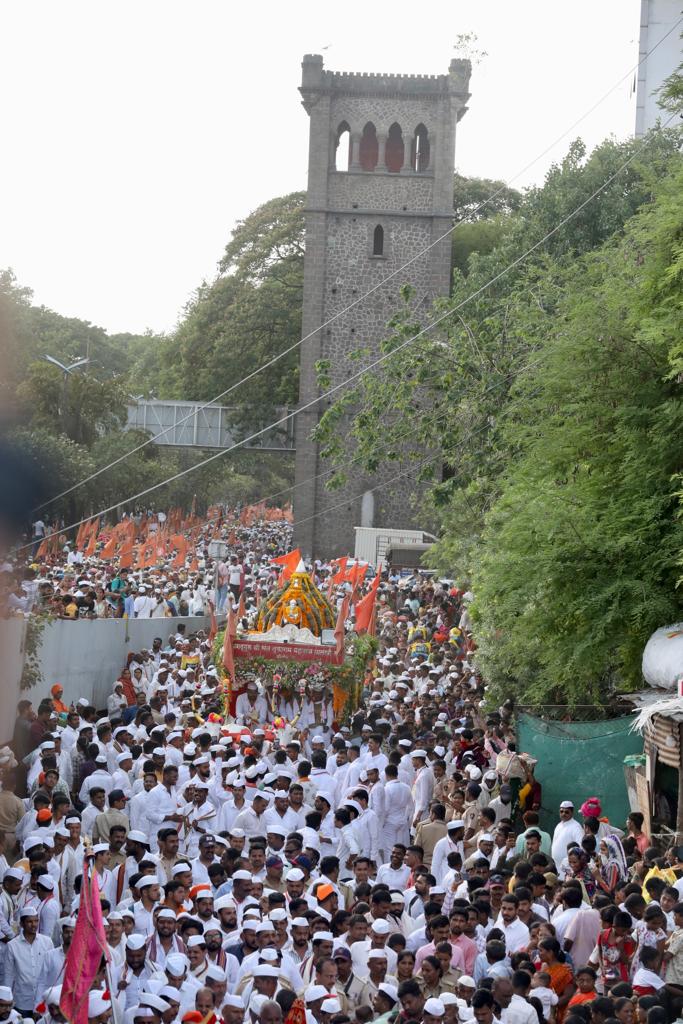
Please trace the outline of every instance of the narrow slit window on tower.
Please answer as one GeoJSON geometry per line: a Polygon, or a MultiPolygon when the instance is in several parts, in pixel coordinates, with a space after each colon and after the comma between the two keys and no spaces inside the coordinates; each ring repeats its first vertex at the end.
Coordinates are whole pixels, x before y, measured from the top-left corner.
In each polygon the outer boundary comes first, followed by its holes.
{"type": "Polygon", "coordinates": [[[387,138],[385,150],[385,157],[386,167],[389,172],[399,173],[404,163],[404,144],[402,130],[398,123],[394,123],[390,126],[387,138]]]}
{"type": "Polygon", "coordinates": [[[339,124],[336,135],[335,156],[335,170],[345,172],[349,170],[351,160],[350,143],[350,128],[347,122],[344,121],[339,124]]]}
{"type": "Polygon", "coordinates": [[[368,122],[365,126],[360,140],[359,157],[359,162],[363,171],[374,171],[377,165],[379,149],[375,126],[372,122],[368,122]]]}
{"type": "Polygon", "coordinates": [[[419,124],[416,129],[412,142],[411,151],[411,166],[414,171],[419,173],[428,170],[430,159],[430,145],[428,132],[424,124],[419,124]]]}
{"type": "Polygon", "coordinates": [[[384,255],[384,230],[381,225],[377,225],[374,229],[373,236],[373,256],[380,256],[384,255]]]}

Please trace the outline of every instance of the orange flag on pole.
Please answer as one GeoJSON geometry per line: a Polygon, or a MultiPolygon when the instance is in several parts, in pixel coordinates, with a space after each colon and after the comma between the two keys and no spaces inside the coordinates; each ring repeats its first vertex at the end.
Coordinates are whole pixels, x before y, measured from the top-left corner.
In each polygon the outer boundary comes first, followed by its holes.
{"type": "Polygon", "coordinates": [[[96,550],[97,537],[99,529],[99,517],[93,521],[91,528],[88,542],[84,552],[87,557],[93,557],[96,550]]]}
{"type": "Polygon", "coordinates": [[[334,633],[336,642],[336,651],[338,655],[343,653],[344,649],[344,644],[345,632],[344,625],[347,618],[351,600],[351,595],[347,594],[343,599],[338,615],[334,633]]]}
{"type": "Polygon", "coordinates": [[[277,557],[272,560],[274,564],[282,566],[282,570],[279,577],[278,582],[280,585],[288,580],[296,570],[302,558],[300,550],[298,548],[288,553],[277,557]]]}
{"type": "Polygon", "coordinates": [[[101,550],[100,555],[100,559],[109,559],[114,557],[118,542],[115,530],[106,542],[101,550]]]}
{"type": "Polygon", "coordinates": [[[103,959],[109,963],[111,959],[105,933],[98,884],[98,873],[86,863],[83,867],[79,907],[70,947],[64,962],[59,1008],[66,1019],[74,1024],[87,1024],[89,1018],[88,1009],[89,995],[103,959]]]}
{"type": "Polygon", "coordinates": [[[346,580],[352,585],[352,594],[354,594],[363,581],[367,571],[368,565],[356,563],[347,571],[346,580]]]}
{"type": "Polygon", "coordinates": [[[346,569],[348,561],[348,557],[342,557],[342,558],[331,561],[331,566],[336,567],[336,571],[332,574],[331,582],[336,585],[343,583],[346,579],[346,569]]]}
{"type": "Polygon", "coordinates": [[[355,611],[355,629],[357,634],[366,633],[373,635],[375,634],[375,609],[376,595],[380,580],[379,572],[373,581],[367,594],[356,604],[355,611]]]}
{"type": "Polygon", "coordinates": [[[235,677],[234,657],[233,653],[232,644],[233,639],[236,635],[236,619],[233,607],[231,601],[228,601],[228,612],[223,647],[223,667],[228,674],[232,683],[234,683],[235,677]]]}
{"type": "Polygon", "coordinates": [[[218,630],[217,621],[215,611],[215,606],[212,600],[209,599],[210,619],[210,629],[208,639],[209,644],[212,645],[218,630]]]}
{"type": "Polygon", "coordinates": [[[75,549],[79,550],[84,547],[84,546],[87,541],[88,532],[90,524],[90,521],[84,521],[79,527],[75,542],[75,549]]]}
{"type": "Polygon", "coordinates": [[[131,568],[133,563],[133,543],[131,539],[127,539],[121,547],[119,554],[119,569],[126,568],[131,568]]]}

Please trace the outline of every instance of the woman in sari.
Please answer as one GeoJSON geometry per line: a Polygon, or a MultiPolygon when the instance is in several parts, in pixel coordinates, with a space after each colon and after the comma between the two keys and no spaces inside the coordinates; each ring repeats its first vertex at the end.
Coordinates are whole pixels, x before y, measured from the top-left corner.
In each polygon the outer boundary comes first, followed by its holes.
{"type": "Polygon", "coordinates": [[[565,962],[565,957],[557,939],[548,938],[542,940],[539,944],[539,953],[543,969],[550,977],[550,986],[559,998],[556,1009],[556,1024],[562,1024],[567,1011],[567,1005],[577,989],[572,970],[565,962]]]}
{"type": "Polygon", "coordinates": [[[578,880],[581,884],[588,902],[591,902],[596,891],[597,885],[593,873],[589,867],[587,852],[580,847],[576,846],[569,849],[567,857],[570,870],[568,877],[578,880]]]}
{"type": "Polygon", "coordinates": [[[592,874],[598,889],[612,896],[619,883],[627,878],[628,872],[624,850],[620,838],[613,834],[604,837],[599,843],[599,866],[592,868],[592,874]]]}
{"type": "Polygon", "coordinates": [[[136,704],[136,693],[131,676],[130,670],[128,668],[124,668],[117,682],[121,684],[123,688],[123,694],[129,708],[136,704]]]}

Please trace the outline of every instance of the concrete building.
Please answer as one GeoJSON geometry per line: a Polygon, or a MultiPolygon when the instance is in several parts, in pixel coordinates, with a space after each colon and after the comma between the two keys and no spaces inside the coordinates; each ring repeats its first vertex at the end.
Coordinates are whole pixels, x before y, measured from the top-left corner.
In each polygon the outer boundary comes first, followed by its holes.
{"type": "MultiPolygon", "coordinates": [[[[303,346],[301,358],[300,407],[320,395],[315,368],[317,360],[329,360],[332,385],[345,380],[360,368],[350,353],[362,346],[375,355],[387,333],[387,323],[400,304],[399,289],[406,282],[413,287],[416,316],[425,323],[434,298],[449,294],[451,271],[450,236],[419,257],[408,268],[348,313],[321,328],[328,320],[446,233],[452,224],[453,182],[456,125],[467,109],[470,62],[453,59],[446,75],[428,76],[341,73],[324,70],[322,56],[306,55],[303,60],[301,94],[310,122],[302,335],[317,332],[303,346]]],[[[326,491],[324,474],[330,468],[309,436],[329,403],[327,399],[296,416],[296,488],[294,494],[295,543],[310,557],[342,555],[353,551],[355,525],[410,528],[414,523],[411,479],[407,476],[395,486],[382,486],[382,474],[369,479],[353,469],[352,482],[343,491],[326,491]]],[[[397,474],[401,467],[394,466],[383,478],[397,474]]]]}
{"type": "Polygon", "coordinates": [[[681,40],[681,27],[673,28],[681,18],[682,8],[681,0],[641,0],[638,66],[636,87],[635,136],[640,137],[653,128],[663,113],[658,104],[658,95],[663,83],[676,69],[683,59],[681,40]]]}

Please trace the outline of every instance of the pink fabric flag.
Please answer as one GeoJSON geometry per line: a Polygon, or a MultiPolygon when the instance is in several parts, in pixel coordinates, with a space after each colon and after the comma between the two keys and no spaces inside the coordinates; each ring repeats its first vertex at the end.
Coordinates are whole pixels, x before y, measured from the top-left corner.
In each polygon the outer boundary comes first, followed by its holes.
{"type": "Polygon", "coordinates": [[[86,861],[83,870],[83,879],[75,929],[70,947],[66,956],[60,1003],[60,1009],[70,1024],[88,1024],[88,997],[103,956],[109,960],[109,956],[104,928],[97,875],[86,861]]]}

